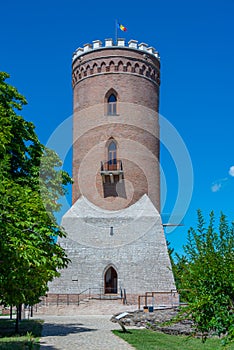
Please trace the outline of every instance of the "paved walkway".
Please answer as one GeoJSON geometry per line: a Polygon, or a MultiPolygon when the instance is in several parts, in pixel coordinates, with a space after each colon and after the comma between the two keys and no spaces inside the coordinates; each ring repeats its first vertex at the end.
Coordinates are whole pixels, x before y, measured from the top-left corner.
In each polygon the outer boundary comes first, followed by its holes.
{"type": "Polygon", "coordinates": [[[39,317],[45,320],[43,328],[42,336],[40,344],[41,344],[40,350],[111,350],[130,350],[135,349],[110,331],[114,329],[121,329],[119,325],[110,321],[111,315],[79,315],[75,316],[45,316],[39,317]]]}

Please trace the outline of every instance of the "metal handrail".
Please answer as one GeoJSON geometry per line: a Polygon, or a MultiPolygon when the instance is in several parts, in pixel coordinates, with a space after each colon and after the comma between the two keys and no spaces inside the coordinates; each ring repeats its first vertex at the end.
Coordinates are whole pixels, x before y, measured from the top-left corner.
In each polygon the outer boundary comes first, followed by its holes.
{"type": "MultiPolygon", "coordinates": [[[[104,287],[90,288],[90,287],[85,289],[78,293],[63,293],[55,294],[56,298],[55,300],[51,301],[48,302],[53,303],[55,302],[58,307],[61,304],[66,304],[68,305],[73,304],[80,305],[81,300],[86,299],[81,297],[83,296],[81,295],[85,295],[87,299],[91,299],[92,295],[93,294],[97,295],[97,297],[101,300],[104,295],[105,297],[104,287]]],[[[120,296],[122,300],[126,299],[126,291],[123,290],[121,294],[121,288],[118,288],[117,292],[116,294],[120,296]]],[[[47,303],[46,298],[45,297],[44,304],[47,305],[47,303]]]]}
{"type": "Polygon", "coordinates": [[[78,293],[78,299],[77,303],[78,301],[78,307],[80,303],[80,295],[85,293],[85,292],[89,291],[89,300],[90,298],[90,288],[88,288],[82,291],[83,292],[78,293]]]}
{"type": "MultiPolygon", "coordinates": [[[[173,294],[178,294],[179,297],[179,294],[177,290],[171,289],[173,290],[167,291],[159,291],[145,292],[145,294],[143,295],[139,295],[138,298],[138,308],[140,311],[140,302],[141,298],[144,298],[145,305],[147,308],[148,301],[148,297],[150,297],[154,298],[155,295],[168,295],[172,298],[173,294]]],[[[171,298],[171,304],[174,305],[173,301],[171,298]]]]}

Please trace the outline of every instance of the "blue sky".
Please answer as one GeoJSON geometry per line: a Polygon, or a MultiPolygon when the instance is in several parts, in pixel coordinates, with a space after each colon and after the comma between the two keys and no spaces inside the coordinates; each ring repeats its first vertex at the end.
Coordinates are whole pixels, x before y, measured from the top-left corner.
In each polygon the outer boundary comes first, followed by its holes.
{"type": "MultiPolygon", "coordinates": [[[[13,0],[1,3],[0,69],[9,73],[12,77],[7,81],[15,86],[29,100],[21,115],[35,124],[37,134],[44,145],[59,124],[72,115],[71,57],[77,47],[97,39],[114,38],[116,18],[129,29],[122,36],[128,41],[132,39],[147,43],[159,50],[161,62],[160,114],[172,124],[182,138],[190,155],[194,174],[194,181],[191,201],[183,221],[184,225],[165,235],[172,245],[179,253],[186,240],[188,228],[196,225],[196,212],[199,207],[207,219],[210,210],[214,210],[217,218],[222,210],[230,221],[234,220],[234,171],[228,172],[234,164],[233,144],[234,90],[234,0],[156,0],[138,4],[136,1],[98,2],[92,0],[88,2],[69,0],[48,1],[42,0],[37,2],[13,0]]],[[[162,212],[169,213],[173,210],[178,190],[177,171],[175,163],[166,149],[162,145],[161,164],[166,178],[167,188],[166,202],[162,212]]],[[[68,154],[64,164],[65,169],[71,173],[71,162],[68,154]]]]}

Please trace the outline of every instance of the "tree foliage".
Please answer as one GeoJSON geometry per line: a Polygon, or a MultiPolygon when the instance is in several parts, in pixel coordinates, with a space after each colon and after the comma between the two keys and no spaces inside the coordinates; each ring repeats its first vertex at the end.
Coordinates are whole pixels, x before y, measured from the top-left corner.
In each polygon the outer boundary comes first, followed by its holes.
{"type": "Polygon", "coordinates": [[[66,185],[72,181],[68,174],[64,171],[59,169],[61,161],[56,153],[42,145],[37,137],[33,123],[26,121],[18,113],[26,103],[25,99],[17,90],[5,81],[10,76],[0,71],[0,302],[8,305],[33,304],[39,301],[39,297],[45,294],[47,290],[47,282],[60,275],[58,270],[66,267],[69,261],[62,247],[56,243],[56,237],[63,237],[65,233],[55,220],[54,213],[59,210],[58,198],[66,193],[66,185]]]}
{"type": "Polygon", "coordinates": [[[177,262],[175,265],[175,273],[177,277],[178,289],[186,291],[185,297],[188,303],[188,307],[183,309],[183,313],[186,317],[190,317],[194,321],[197,331],[201,332],[205,338],[209,333],[213,333],[219,336],[226,336],[225,340],[229,340],[234,338],[234,244],[234,224],[229,224],[225,215],[222,212],[219,219],[218,227],[215,226],[215,219],[213,211],[210,214],[209,223],[207,228],[202,213],[198,209],[198,222],[196,230],[191,228],[188,233],[187,243],[184,247],[185,256],[177,257],[177,262]]]}

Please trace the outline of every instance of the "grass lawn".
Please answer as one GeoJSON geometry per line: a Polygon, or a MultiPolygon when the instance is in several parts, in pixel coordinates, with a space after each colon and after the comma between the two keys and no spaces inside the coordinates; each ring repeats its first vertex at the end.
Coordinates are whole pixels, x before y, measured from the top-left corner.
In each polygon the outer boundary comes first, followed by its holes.
{"type": "Polygon", "coordinates": [[[15,320],[1,319],[0,322],[0,349],[9,350],[27,350],[31,349],[35,350],[40,348],[39,339],[41,335],[42,327],[42,321],[36,320],[22,320],[19,325],[20,334],[18,335],[15,334],[15,320]]]}
{"type": "Polygon", "coordinates": [[[226,347],[221,346],[219,339],[209,339],[204,343],[200,340],[202,339],[190,338],[183,336],[175,336],[151,331],[146,329],[140,330],[133,329],[128,332],[130,333],[124,333],[118,330],[115,330],[112,332],[126,341],[138,350],[204,350],[221,350],[223,349],[234,350],[234,343],[230,346],[226,347]]]}

